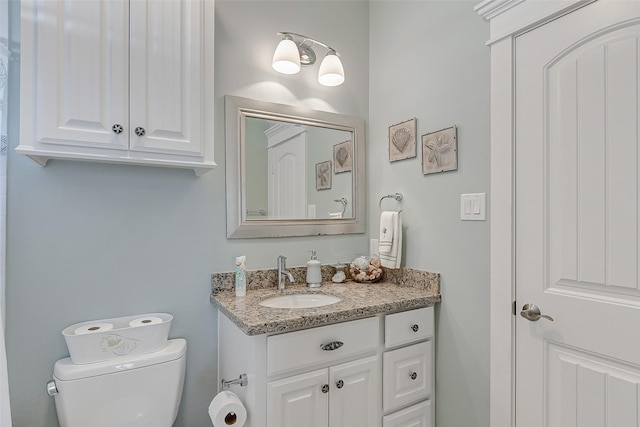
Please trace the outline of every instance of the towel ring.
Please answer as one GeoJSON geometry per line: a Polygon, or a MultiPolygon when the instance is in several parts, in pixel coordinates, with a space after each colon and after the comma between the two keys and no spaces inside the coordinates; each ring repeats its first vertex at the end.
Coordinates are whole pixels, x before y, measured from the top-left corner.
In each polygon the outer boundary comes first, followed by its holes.
{"type": "MultiPolygon", "coordinates": [[[[397,202],[401,202],[403,199],[403,195],[400,193],[394,193],[396,194],[391,194],[385,195],[380,198],[379,205],[379,211],[382,212],[382,201],[386,198],[394,198],[397,202]]],[[[398,212],[398,213],[403,212],[401,208],[398,212]]]]}

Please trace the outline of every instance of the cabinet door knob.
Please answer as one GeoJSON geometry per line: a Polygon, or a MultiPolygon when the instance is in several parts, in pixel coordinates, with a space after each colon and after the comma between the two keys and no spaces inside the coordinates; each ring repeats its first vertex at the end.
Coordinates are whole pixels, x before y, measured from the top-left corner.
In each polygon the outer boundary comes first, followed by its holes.
{"type": "Polygon", "coordinates": [[[135,134],[140,137],[144,136],[146,132],[144,128],[142,127],[136,127],[135,130],[135,134]]]}
{"type": "Polygon", "coordinates": [[[417,373],[415,372],[410,372],[409,377],[410,375],[411,380],[416,380],[417,376],[417,373]]]}
{"type": "Polygon", "coordinates": [[[417,324],[415,324],[411,326],[411,330],[414,332],[418,332],[419,328],[419,325],[417,324]]]}
{"type": "Polygon", "coordinates": [[[333,342],[329,342],[331,343],[321,345],[321,349],[325,351],[332,351],[338,349],[344,345],[344,343],[340,341],[335,341],[333,342]]]}
{"type": "Polygon", "coordinates": [[[322,393],[328,393],[329,389],[329,385],[327,384],[325,384],[321,386],[321,389],[322,393]]]}
{"type": "Polygon", "coordinates": [[[124,130],[122,125],[117,123],[112,126],[112,131],[116,134],[121,134],[123,131],[124,130]]]}
{"type": "Polygon", "coordinates": [[[336,383],[336,387],[339,389],[343,388],[344,384],[343,380],[338,380],[336,383]]]}

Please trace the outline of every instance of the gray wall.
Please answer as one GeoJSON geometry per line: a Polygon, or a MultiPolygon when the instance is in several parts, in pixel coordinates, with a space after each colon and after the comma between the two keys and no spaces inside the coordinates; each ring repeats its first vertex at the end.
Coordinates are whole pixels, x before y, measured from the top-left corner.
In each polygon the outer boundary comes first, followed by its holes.
{"type": "MultiPolygon", "coordinates": [[[[215,156],[218,168],[198,179],[191,171],[52,160],[45,169],[11,150],[8,165],[7,343],[11,399],[14,427],[52,427],[58,425],[53,401],[44,392],[44,383],[51,378],[54,361],[68,354],[61,332],[64,327],[80,321],[162,310],[175,315],[171,337],[186,337],[188,344],[187,374],[182,406],[176,427],[212,426],[206,409],[216,390],[216,311],[209,301],[211,272],[232,271],[236,254],[248,255],[248,269],[274,267],[277,252],[288,256],[290,265],[305,265],[307,251],[315,247],[322,262],[356,255],[366,243],[366,235],[327,237],[227,241],[225,228],[224,95],[229,94],[339,112],[362,117],[368,117],[368,2],[276,2],[216,1],[216,118],[215,156]],[[316,82],[317,67],[295,76],[278,75],[269,65],[277,42],[279,29],[306,33],[334,45],[344,53],[347,82],[339,88],[325,88],[316,82]]],[[[9,141],[11,149],[17,147],[19,136],[18,62],[13,62],[10,96],[9,141]]],[[[19,42],[19,2],[11,1],[11,39],[14,49],[19,42]]]]}
{"type": "MultiPolygon", "coordinates": [[[[206,409],[216,387],[216,311],[208,301],[210,272],[232,270],[235,255],[247,254],[249,269],[273,267],[275,252],[288,256],[290,265],[305,265],[308,250],[315,248],[324,263],[346,258],[368,251],[368,235],[273,239],[227,240],[225,236],[224,94],[228,94],[343,113],[368,118],[368,205],[371,237],[378,236],[378,199],[383,193],[404,192],[405,266],[442,272],[443,302],[437,308],[437,423],[438,427],[488,426],[488,384],[489,222],[463,223],[459,219],[459,193],[489,191],[489,50],[484,46],[489,27],[473,11],[474,1],[216,1],[216,169],[199,179],[190,171],[57,161],[43,169],[12,151],[9,157],[7,343],[14,427],[56,427],[54,403],[44,393],[43,385],[50,377],[54,361],[68,354],[60,330],[78,321],[153,311],[165,311],[175,314],[171,337],[184,336],[189,342],[187,380],[177,427],[211,426],[206,409]],[[422,177],[419,158],[389,164],[387,126],[417,116],[419,135],[454,124],[459,126],[459,171],[422,177]],[[316,82],[317,67],[293,76],[278,75],[269,67],[279,31],[291,31],[311,35],[334,46],[342,52],[347,81],[337,88],[325,88],[316,82]]],[[[18,64],[13,62],[10,96],[10,147],[18,145],[18,64]]],[[[19,2],[11,0],[11,30],[14,49],[19,41],[19,2]]]]}
{"type": "MultiPolygon", "coordinates": [[[[370,230],[372,237],[378,234],[378,200],[384,194],[402,192],[405,198],[402,204],[404,231],[404,263],[410,267],[442,272],[442,304],[436,305],[436,423],[438,427],[489,426],[489,222],[461,222],[460,218],[460,193],[489,192],[489,94],[490,78],[489,49],[484,44],[488,37],[488,25],[473,12],[474,1],[371,1],[370,7],[370,98],[368,167],[370,230]],[[417,158],[388,163],[388,126],[416,117],[419,148],[420,135],[457,124],[459,146],[457,171],[423,176],[421,172],[421,148],[417,158]]],[[[390,199],[383,202],[383,208],[393,208],[395,201],[390,199]]]]}

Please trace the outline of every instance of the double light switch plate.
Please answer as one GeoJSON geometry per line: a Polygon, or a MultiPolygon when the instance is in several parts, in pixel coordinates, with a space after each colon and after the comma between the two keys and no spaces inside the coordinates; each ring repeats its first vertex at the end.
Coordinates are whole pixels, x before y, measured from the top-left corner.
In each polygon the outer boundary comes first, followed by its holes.
{"type": "Polygon", "coordinates": [[[478,221],[482,221],[486,220],[486,193],[474,193],[472,194],[461,194],[461,209],[460,216],[461,220],[472,221],[476,220],[478,221]]]}

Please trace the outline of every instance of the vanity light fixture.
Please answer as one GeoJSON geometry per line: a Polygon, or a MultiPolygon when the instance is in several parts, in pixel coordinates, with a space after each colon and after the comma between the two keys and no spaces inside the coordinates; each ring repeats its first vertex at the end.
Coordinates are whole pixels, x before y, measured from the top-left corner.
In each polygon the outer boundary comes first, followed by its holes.
{"type": "Polygon", "coordinates": [[[312,44],[317,44],[326,48],[328,52],[322,61],[319,68],[318,79],[319,83],[325,86],[338,86],[344,82],[344,69],[338,53],[335,49],[319,41],[309,37],[295,33],[289,32],[278,32],[283,38],[276,48],[273,58],[272,67],[277,71],[284,74],[297,74],[300,70],[301,66],[314,64],[316,60],[316,55],[312,48],[312,44]]]}

